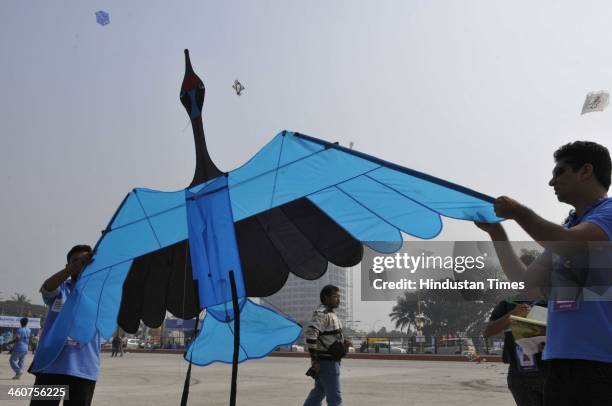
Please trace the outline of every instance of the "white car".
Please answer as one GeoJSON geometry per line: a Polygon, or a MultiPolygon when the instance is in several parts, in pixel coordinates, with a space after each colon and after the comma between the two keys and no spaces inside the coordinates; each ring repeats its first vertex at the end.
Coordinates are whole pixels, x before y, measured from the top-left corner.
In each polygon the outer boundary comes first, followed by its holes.
{"type": "Polygon", "coordinates": [[[407,350],[396,346],[391,346],[389,349],[389,345],[386,343],[372,343],[374,344],[370,344],[368,352],[371,353],[389,354],[387,353],[395,354],[403,354],[407,353],[407,350]]]}
{"type": "Polygon", "coordinates": [[[295,344],[291,346],[291,351],[294,352],[304,352],[304,347],[299,345],[298,345],[295,344]]]}
{"type": "Polygon", "coordinates": [[[473,340],[469,338],[450,338],[441,340],[437,344],[437,348],[430,346],[425,349],[425,354],[431,354],[435,353],[445,355],[461,355],[476,354],[476,349],[473,343],[473,340]]]}
{"type": "Polygon", "coordinates": [[[126,345],[126,349],[138,349],[140,344],[140,340],[139,339],[131,338],[132,339],[128,339],[126,345]]]}

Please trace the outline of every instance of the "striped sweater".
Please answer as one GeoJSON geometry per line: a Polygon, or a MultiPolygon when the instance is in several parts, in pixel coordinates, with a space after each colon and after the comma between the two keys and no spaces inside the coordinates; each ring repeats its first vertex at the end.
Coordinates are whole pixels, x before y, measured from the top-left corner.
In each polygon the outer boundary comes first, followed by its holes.
{"type": "Polygon", "coordinates": [[[342,332],[342,325],[334,310],[325,306],[321,305],[318,309],[314,311],[311,321],[306,329],[305,336],[309,351],[312,358],[331,359],[336,359],[326,350],[336,341],[344,342],[344,338],[342,332]]]}

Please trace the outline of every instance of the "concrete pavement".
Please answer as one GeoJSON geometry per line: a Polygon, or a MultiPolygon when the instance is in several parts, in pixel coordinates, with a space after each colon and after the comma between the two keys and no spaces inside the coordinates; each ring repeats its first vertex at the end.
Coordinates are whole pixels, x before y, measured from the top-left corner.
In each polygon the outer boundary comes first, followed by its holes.
{"type": "MultiPolygon", "coordinates": [[[[344,404],[348,406],[387,405],[426,406],[441,405],[464,406],[510,406],[514,404],[506,385],[506,366],[499,363],[449,362],[443,361],[402,361],[367,359],[345,359],[342,364],[342,385],[344,404]]],[[[112,358],[105,352],[102,356],[102,367],[94,398],[94,404],[108,406],[179,405],[187,366],[181,356],[173,354],[128,353],[122,358],[112,358]]],[[[304,375],[310,361],[303,358],[268,357],[262,360],[247,361],[239,366],[237,405],[262,406],[280,406],[301,405],[312,385],[312,380],[304,375]]],[[[207,367],[193,367],[189,405],[227,405],[229,397],[231,366],[215,364],[207,367]]],[[[8,365],[8,357],[1,357],[0,382],[2,386],[14,384],[25,385],[33,383],[33,377],[27,374],[19,381],[9,381],[12,373],[8,365]]],[[[6,406],[28,404],[22,401],[3,401],[6,406]]]]}

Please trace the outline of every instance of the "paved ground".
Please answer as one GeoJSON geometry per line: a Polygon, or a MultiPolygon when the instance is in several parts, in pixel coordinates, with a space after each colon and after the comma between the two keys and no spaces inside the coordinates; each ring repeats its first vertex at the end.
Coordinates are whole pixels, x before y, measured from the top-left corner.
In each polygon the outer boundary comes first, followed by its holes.
{"type": "MultiPolygon", "coordinates": [[[[505,365],[498,363],[487,363],[427,361],[401,361],[348,359],[342,363],[342,381],[345,406],[385,405],[428,406],[432,405],[473,406],[485,405],[510,406],[514,404],[505,384],[505,365]]],[[[108,353],[103,354],[101,374],[94,397],[94,404],[108,406],[179,405],[187,365],[180,356],[169,354],[127,354],[122,358],[110,358],[108,353]]],[[[280,406],[301,405],[312,385],[312,380],[304,375],[308,361],[302,358],[270,357],[262,360],[249,361],[240,365],[238,384],[238,405],[260,406],[280,406]]],[[[231,367],[227,365],[213,365],[203,368],[195,366],[192,370],[192,383],[189,405],[228,405],[231,367]]],[[[8,357],[3,354],[0,358],[0,387],[17,383],[21,385],[33,384],[33,377],[25,376],[19,381],[11,381],[12,372],[8,365],[8,357]]],[[[28,404],[21,401],[1,401],[6,406],[28,404]]]]}

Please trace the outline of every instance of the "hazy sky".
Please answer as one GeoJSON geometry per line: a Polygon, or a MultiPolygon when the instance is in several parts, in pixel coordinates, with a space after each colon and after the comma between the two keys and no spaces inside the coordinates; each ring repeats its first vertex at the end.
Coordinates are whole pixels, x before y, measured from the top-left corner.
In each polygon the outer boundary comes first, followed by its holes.
{"type": "MultiPolygon", "coordinates": [[[[0,191],[0,267],[0,298],[20,292],[41,303],[37,290],[45,278],[64,266],[66,249],[77,243],[94,244],[124,197],[135,186],[168,191],[182,189],[191,181],[194,165],[193,135],[178,95],[184,71],[183,48],[190,48],[194,68],[206,85],[204,124],[211,156],[222,170],[231,170],[249,158],[278,132],[286,128],[346,145],[353,140],[356,149],[494,195],[506,194],[516,198],[551,220],[560,221],[569,208],[558,203],[547,184],[552,167],[552,151],[569,140],[589,139],[611,147],[612,111],[579,115],[587,92],[612,89],[612,3],[608,1],[432,1],[146,1],[5,1],[0,2],[0,191]],[[94,13],[101,9],[110,13],[111,23],[104,28],[96,23],[94,13]],[[236,78],[247,88],[239,98],[231,87],[236,78]]],[[[445,220],[445,229],[438,239],[486,239],[471,223],[445,220]]],[[[387,317],[391,303],[357,303],[355,316],[366,326],[387,317]]],[[[513,224],[507,224],[512,239],[528,238],[513,224]]]]}

